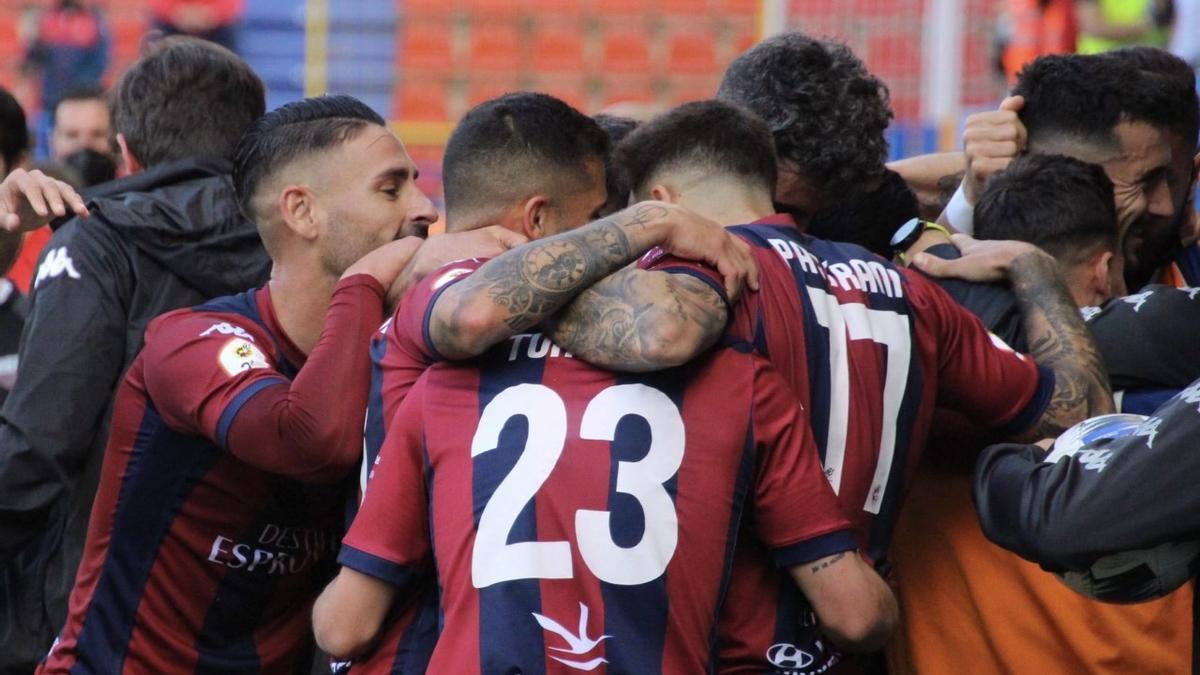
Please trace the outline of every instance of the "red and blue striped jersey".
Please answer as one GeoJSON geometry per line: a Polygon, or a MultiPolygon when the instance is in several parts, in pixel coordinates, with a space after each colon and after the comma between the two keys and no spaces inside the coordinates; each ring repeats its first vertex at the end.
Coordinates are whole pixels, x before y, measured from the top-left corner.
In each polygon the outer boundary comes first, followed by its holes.
{"type": "MultiPolygon", "coordinates": [[[[865,554],[879,564],[884,561],[907,480],[924,447],[934,410],[940,406],[962,412],[980,426],[1021,431],[1035,423],[1048,402],[1055,380],[1028,357],[1014,352],[987,331],[979,320],[924,277],[893,265],[855,245],[825,241],[803,235],[788,216],[777,216],[730,229],[751,244],[760,269],[760,291],[748,294],[735,310],[729,334],[754,343],[756,350],[772,362],[796,392],[808,413],[826,474],[855,529],[865,554]]],[[[810,610],[792,583],[764,565],[765,553],[748,545],[740,549],[723,623],[723,670],[757,672],[769,667],[784,672],[822,672],[840,657],[817,635],[810,610]]],[[[651,257],[642,264],[666,271],[703,272],[715,288],[720,286],[704,268],[669,258],[656,262],[651,257]]]]}
{"type": "Polygon", "coordinates": [[[633,376],[605,372],[574,359],[541,334],[522,334],[467,364],[438,363],[428,369],[401,404],[380,454],[361,509],[344,542],[340,564],[404,587],[434,562],[440,594],[441,631],[429,672],[541,672],[596,668],[616,672],[704,672],[715,663],[716,623],[744,511],[779,565],[789,566],[855,547],[853,537],[819,465],[806,420],[783,380],[759,359],[727,348],[680,369],[633,376]]]}
{"type": "Polygon", "coordinates": [[[342,530],[345,468],[297,478],[264,469],[260,450],[227,443],[240,410],[263,392],[286,390],[305,358],[286,338],[274,316],[267,289],[213,300],[199,307],[168,313],[149,324],[145,346],[118,388],[109,439],[82,560],[70,599],[67,623],[39,671],[44,673],[293,672],[306,667],[312,655],[310,608],[323,582],[331,576],[342,530]]]}

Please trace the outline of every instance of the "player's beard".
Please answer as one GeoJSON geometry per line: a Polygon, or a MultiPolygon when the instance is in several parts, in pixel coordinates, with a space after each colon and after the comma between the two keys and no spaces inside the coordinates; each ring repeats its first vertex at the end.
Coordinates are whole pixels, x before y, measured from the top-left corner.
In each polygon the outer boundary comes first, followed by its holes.
{"type": "Polygon", "coordinates": [[[353,264],[361,258],[386,242],[376,241],[367,233],[348,224],[338,216],[331,216],[329,227],[326,235],[321,258],[323,267],[328,274],[334,277],[339,277],[353,264]]]}

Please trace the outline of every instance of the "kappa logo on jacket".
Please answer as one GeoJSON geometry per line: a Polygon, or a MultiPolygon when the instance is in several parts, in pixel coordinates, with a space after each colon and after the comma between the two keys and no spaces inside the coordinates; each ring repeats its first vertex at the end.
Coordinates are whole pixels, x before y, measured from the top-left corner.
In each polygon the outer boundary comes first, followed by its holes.
{"type": "Polygon", "coordinates": [[[72,279],[78,279],[82,277],[75,268],[72,260],[69,256],[66,247],[58,247],[48,252],[38,270],[33,286],[37,288],[41,282],[58,277],[65,273],[72,279]]]}

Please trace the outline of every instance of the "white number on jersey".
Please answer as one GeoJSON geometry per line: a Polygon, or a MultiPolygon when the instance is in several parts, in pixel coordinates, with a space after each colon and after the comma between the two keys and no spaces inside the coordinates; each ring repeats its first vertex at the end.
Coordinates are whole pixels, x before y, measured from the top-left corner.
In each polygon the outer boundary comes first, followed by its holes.
{"type": "MultiPolygon", "coordinates": [[[[618,423],[625,415],[637,415],[646,420],[651,432],[651,444],[646,456],[636,462],[618,462],[615,490],[635,497],[644,513],[645,529],[641,541],[629,548],[619,546],[612,540],[608,511],[581,509],[575,513],[576,538],[582,558],[593,574],[604,582],[625,585],[642,584],[662,576],[677,546],[678,524],[673,501],[664,486],[678,471],[684,454],[684,426],[677,407],[664,393],[641,384],[611,386],[598,394],[585,409],[581,425],[582,438],[612,441],[618,423]]],[[[531,578],[563,579],[573,577],[570,543],[565,541],[506,543],[520,513],[552,473],[565,447],[567,423],[565,403],[553,390],[541,384],[523,384],[505,389],[484,408],[470,449],[473,458],[497,448],[501,430],[512,416],[526,416],[529,432],[520,457],[484,507],[478,526],[472,556],[472,581],[476,589],[506,581],[531,578]]]]}
{"type": "Polygon", "coordinates": [[[831,384],[828,434],[826,438],[825,471],[836,494],[840,491],[848,428],[850,386],[848,348],[848,340],[869,340],[887,346],[887,364],[883,389],[882,430],[874,475],[863,509],[873,514],[879,514],[894,458],[899,413],[907,386],[912,348],[908,316],[899,313],[869,308],[860,303],[840,304],[834,296],[822,289],[809,287],[808,292],[817,320],[829,332],[831,384]]]}

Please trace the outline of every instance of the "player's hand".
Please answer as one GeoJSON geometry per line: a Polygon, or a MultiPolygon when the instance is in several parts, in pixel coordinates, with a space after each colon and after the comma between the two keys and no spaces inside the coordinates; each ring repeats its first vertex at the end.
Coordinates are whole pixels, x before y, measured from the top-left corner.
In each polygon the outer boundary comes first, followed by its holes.
{"type": "Polygon", "coordinates": [[[963,181],[965,196],[970,204],[976,204],[988,178],[1002,170],[1019,154],[1026,148],[1027,132],[1017,113],[1024,105],[1024,98],[1020,96],[1011,96],[1002,101],[998,110],[974,114],[967,118],[963,135],[964,150],[966,158],[966,171],[963,181]]]}
{"type": "Polygon", "coordinates": [[[81,196],[69,184],[54,179],[37,170],[14,169],[0,184],[0,227],[10,232],[27,232],[47,224],[56,217],[66,216],[69,211],[80,217],[87,217],[89,213],[81,196]]]}
{"type": "Polygon", "coordinates": [[[527,242],[527,237],[499,226],[489,226],[480,229],[457,233],[435,234],[425,240],[408,265],[397,278],[389,291],[388,298],[390,304],[396,302],[410,289],[431,273],[450,262],[471,258],[492,258],[527,242]]]}
{"type": "Polygon", "coordinates": [[[912,266],[933,277],[950,277],[976,282],[991,282],[1007,280],[1013,262],[1025,255],[1047,255],[1036,246],[1027,242],[1009,241],[977,240],[965,234],[953,234],[951,240],[961,253],[961,257],[957,259],[944,259],[925,252],[914,255],[911,260],[912,266]]]}
{"type": "Polygon", "coordinates": [[[749,244],[729,232],[721,225],[684,208],[676,206],[669,211],[667,221],[670,225],[660,246],[665,251],[680,258],[702,262],[716,269],[724,278],[725,289],[731,301],[736,301],[747,286],[752,290],[759,290],[759,271],[749,244]]]}
{"type": "Polygon", "coordinates": [[[420,237],[410,236],[389,243],[370,252],[351,265],[342,275],[342,280],[358,274],[366,274],[372,276],[386,289],[390,289],[397,278],[414,257],[423,241],[420,237]]]}

